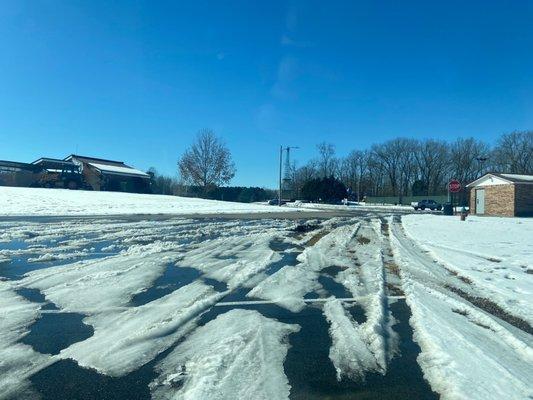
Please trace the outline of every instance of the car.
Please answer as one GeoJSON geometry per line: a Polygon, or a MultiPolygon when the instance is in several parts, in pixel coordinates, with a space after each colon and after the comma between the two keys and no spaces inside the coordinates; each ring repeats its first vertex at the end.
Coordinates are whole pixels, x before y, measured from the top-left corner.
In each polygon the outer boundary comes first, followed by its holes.
{"type": "Polygon", "coordinates": [[[436,202],[436,201],[429,199],[425,199],[417,202],[412,202],[411,204],[415,210],[424,210],[427,208],[433,211],[435,210],[439,210],[439,212],[442,208],[442,204],[436,202]]]}
{"type": "MultiPolygon", "coordinates": [[[[279,205],[279,199],[276,198],[271,200],[267,203],[270,205],[279,205]]],[[[281,205],[287,204],[285,203],[288,201],[284,200],[281,200],[281,205]]]]}

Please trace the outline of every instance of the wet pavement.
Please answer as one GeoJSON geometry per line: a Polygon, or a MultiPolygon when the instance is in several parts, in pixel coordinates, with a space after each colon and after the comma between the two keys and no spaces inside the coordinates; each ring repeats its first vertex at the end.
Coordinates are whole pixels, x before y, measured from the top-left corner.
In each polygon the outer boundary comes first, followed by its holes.
{"type": "MultiPolygon", "coordinates": [[[[256,310],[266,317],[290,324],[297,324],[301,327],[300,331],[289,336],[290,347],[284,363],[284,370],[291,387],[290,399],[433,399],[438,398],[424,379],[416,360],[421,350],[413,340],[413,333],[409,323],[410,311],[404,300],[395,300],[383,306],[389,308],[396,322],[392,328],[399,336],[399,349],[389,364],[385,374],[367,373],[364,381],[355,381],[345,378],[341,381],[337,380],[335,369],[329,357],[332,341],[320,302],[309,303],[299,312],[292,312],[274,304],[246,304],[246,301],[260,300],[246,297],[250,288],[240,287],[223,298],[219,302],[238,302],[234,305],[221,305],[208,309],[200,318],[198,326],[204,325],[218,316],[234,308],[256,310]]],[[[121,377],[110,377],[91,369],[80,367],[75,361],[68,359],[59,360],[30,377],[32,388],[43,399],[150,399],[148,384],[156,377],[155,365],[173,350],[178,342],[139,369],[121,377]]],[[[30,301],[41,304],[42,315],[29,327],[29,333],[20,340],[40,353],[56,355],[72,344],[84,340],[93,335],[93,328],[83,322],[84,314],[62,312],[37,289],[19,288],[16,292],[30,301]]],[[[199,279],[220,292],[229,290],[225,283],[206,277],[197,269],[169,263],[160,277],[155,280],[150,288],[131,297],[131,307],[147,304],[199,279]]],[[[9,262],[0,262],[0,277],[15,281],[30,271],[82,260],[96,259],[114,254],[101,251],[106,247],[112,245],[112,241],[99,242],[95,240],[92,246],[98,250],[67,260],[56,260],[48,262],[29,262],[30,255],[26,254],[13,256],[9,262]]],[[[343,298],[353,297],[349,291],[334,279],[342,267],[332,266],[321,271],[318,278],[321,290],[307,294],[304,298],[311,299],[330,297],[343,298]]],[[[294,266],[298,264],[297,256],[303,251],[303,246],[286,242],[281,238],[270,243],[270,248],[281,255],[281,260],[271,263],[264,272],[265,276],[272,275],[284,266],[294,266]]],[[[361,325],[366,319],[364,310],[356,301],[346,306],[352,317],[361,325]]],[[[27,250],[28,242],[18,239],[0,244],[0,250],[27,250]]],[[[68,235],[60,240],[70,239],[68,235]]]]}

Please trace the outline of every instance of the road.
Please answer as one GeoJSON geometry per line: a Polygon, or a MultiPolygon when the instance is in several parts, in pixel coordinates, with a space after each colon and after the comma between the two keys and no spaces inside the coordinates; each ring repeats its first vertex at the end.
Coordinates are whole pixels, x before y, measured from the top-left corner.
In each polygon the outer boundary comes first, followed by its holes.
{"type": "Polygon", "coordinates": [[[431,399],[467,391],[470,398],[519,398],[527,393],[530,373],[531,326],[521,318],[507,313],[459,275],[450,273],[404,233],[400,213],[356,210],[352,211],[239,215],[174,217],[169,215],[147,216],[44,218],[11,218],[0,220],[0,301],[3,311],[0,332],[0,358],[9,361],[0,365],[0,398],[87,399],[164,399],[168,398],[339,399],[431,399]],[[471,359],[486,366],[483,372],[471,371],[471,359]],[[455,336],[461,340],[446,341],[455,336]]]}

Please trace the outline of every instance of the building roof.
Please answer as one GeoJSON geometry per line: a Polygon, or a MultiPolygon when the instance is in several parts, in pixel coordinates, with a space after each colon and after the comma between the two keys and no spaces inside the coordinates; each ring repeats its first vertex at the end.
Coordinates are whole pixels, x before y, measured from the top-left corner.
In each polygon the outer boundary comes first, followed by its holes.
{"type": "Polygon", "coordinates": [[[498,181],[502,184],[508,183],[509,184],[533,184],[533,175],[514,174],[498,173],[488,173],[472,182],[467,185],[467,187],[472,187],[477,186],[484,182],[488,180],[492,180],[496,179],[498,181]]]}
{"type": "Polygon", "coordinates": [[[60,165],[73,165],[72,161],[67,161],[59,159],[50,158],[44,157],[42,157],[37,160],[33,161],[32,164],[37,165],[49,164],[60,165]]]}
{"type": "Polygon", "coordinates": [[[150,178],[150,175],[146,173],[128,166],[119,166],[111,165],[89,162],[88,164],[95,168],[101,172],[106,174],[117,175],[124,175],[136,177],[146,178],[150,178]]]}
{"type": "Polygon", "coordinates": [[[89,163],[93,162],[105,165],[127,166],[121,161],[110,160],[92,157],[84,156],[73,154],[70,155],[64,158],[65,161],[70,161],[75,158],[81,161],[89,163]]]}

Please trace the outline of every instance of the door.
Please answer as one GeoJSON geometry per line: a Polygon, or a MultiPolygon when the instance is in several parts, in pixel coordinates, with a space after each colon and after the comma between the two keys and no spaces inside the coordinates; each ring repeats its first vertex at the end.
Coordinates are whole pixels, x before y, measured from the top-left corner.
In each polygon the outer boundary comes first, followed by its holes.
{"type": "Polygon", "coordinates": [[[476,214],[484,214],[485,202],[485,190],[483,189],[476,189],[476,214]]]}

